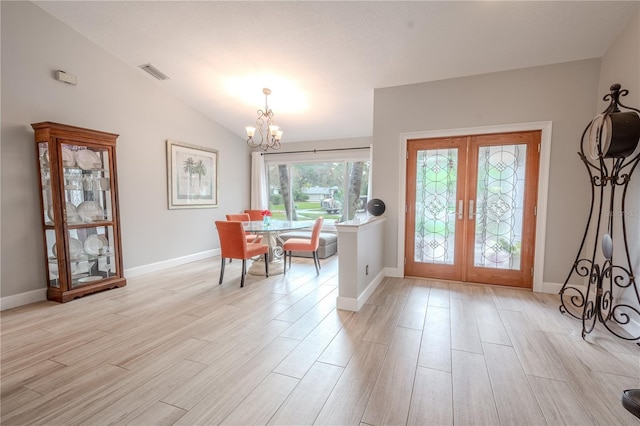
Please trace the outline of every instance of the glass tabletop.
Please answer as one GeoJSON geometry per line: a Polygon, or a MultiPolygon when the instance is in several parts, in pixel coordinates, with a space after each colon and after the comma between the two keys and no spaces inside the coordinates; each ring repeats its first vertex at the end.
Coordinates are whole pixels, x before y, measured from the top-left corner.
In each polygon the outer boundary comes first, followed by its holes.
{"type": "Polygon", "coordinates": [[[266,226],[264,225],[263,221],[259,221],[243,222],[244,228],[246,232],[255,233],[266,233],[287,231],[312,227],[314,223],[313,221],[299,221],[277,220],[271,220],[270,225],[266,226]]]}

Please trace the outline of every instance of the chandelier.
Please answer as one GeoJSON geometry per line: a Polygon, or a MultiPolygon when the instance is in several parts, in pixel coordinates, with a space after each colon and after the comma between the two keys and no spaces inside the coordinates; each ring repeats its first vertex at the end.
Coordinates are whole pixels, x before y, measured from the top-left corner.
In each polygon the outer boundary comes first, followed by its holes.
{"type": "Polygon", "coordinates": [[[253,148],[260,148],[265,151],[272,149],[276,150],[280,148],[280,140],[283,133],[278,126],[273,124],[273,112],[268,106],[268,97],[271,93],[270,88],[264,88],[263,92],[265,96],[265,109],[257,111],[258,117],[256,120],[256,127],[251,127],[246,127],[247,137],[247,144],[253,148]],[[260,134],[260,141],[258,142],[253,139],[256,129],[256,128],[260,134]]]}

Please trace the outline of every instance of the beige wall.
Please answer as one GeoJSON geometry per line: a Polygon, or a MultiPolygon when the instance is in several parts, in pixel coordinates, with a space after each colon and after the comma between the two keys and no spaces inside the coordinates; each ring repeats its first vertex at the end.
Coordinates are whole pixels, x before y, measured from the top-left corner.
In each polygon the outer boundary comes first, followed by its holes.
{"type": "Polygon", "coordinates": [[[630,92],[628,96],[622,98],[623,103],[635,108],[640,109],[640,6],[630,18],[627,24],[605,53],[601,59],[600,79],[597,98],[599,102],[597,106],[598,112],[604,110],[609,103],[601,99],[609,92],[610,86],[615,83],[619,83],[630,92]]]}
{"type": "Polygon", "coordinates": [[[400,162],[405,160],[399,150],[401,133],[548,121],[553,121],[546,235],[544,282],[559,283],[563,282],[574,259],[583,230],[583,223],[587,216],[589,183],[585,181],[583,166],[577,155],[581,133],[593,116],[596,106],[594,94],[597,89],[600,66],[599,58],[580,61],[418,84],[376,90],[374,95],[373,184],[374,195],[387,203],[386,251],[385,262],[387,267],[403,269],[396,262],[398,245],[403,243],[403,230],[398,229],[398,215],[404,213],[404,207],[398,205],[398,189],[403,176],[399,176],[400,162]]]}
{"type": "Polygon", "coordinates": [[[212,221],[224,218],[224,213],[249,208],[250,151],[243,140],[167,93],[158,82],[142,71],[124,64],[30,2],[1,2],[1,74],[2,78],[1,177],[1,298],[45,288],[45,270],[34,143],[31,122],[53,121],[120,134],[117,153],[124,265],[128,269],[215,249],[219,245],[212,221]],[[168,139],[219,149],[220,208],[214,209],[167,210],[166,145],[168,139]],[[53,80],[53,73],[58,68],[78,76],[78,83],[75,87],[53,80]]]}
{"type": "MultiPolygon", "coordinates": [[[[607,107],[608,103],[602,100],[603,96],[608,93],[611,85],[615,83],[620,83],[623,89],[629,89],[629,95],[621,99],[621,103],[640,110],[640,7],[631,18],[626,26],[602,58],[599,87],[597,96],[598,102],[597,109],[599,113],[607,107]]],[[[636,277],[640,277],[640,171],[637,166],[628,188],[628,194],[626,200],[626,209],[627,239],[629,244],[631,261],[636,277]]],[[[623,250],[622,241],[619,234],[614,236],[615,248],[614,253],[621,254],[623,250]]],[[[626,300],[637,302],[637,297],[629,288],[625,295],[626,300]]],[[[638,322],[640,318],[636,317],[634,321],[638,322]]],[[[636,151],[637,155],[640,151],[640,147],[636,151]]]]}

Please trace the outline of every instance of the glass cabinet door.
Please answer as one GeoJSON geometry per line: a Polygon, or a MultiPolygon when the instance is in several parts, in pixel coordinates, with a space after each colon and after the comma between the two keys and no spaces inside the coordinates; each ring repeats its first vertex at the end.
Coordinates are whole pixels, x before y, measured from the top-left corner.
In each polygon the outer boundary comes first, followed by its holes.
{"type": "Polygon", "coordinates": [[[63,167],[63,183],[65,203],[63,207],[68,236],[67,235],[71,276],[70,289],[107,278],[117,273],[116,268],[114,244],[114,228],[110,223],[113,219],[109,149],[105,147],[97,147],[65,143],[61,143],[63,167]]]}
{"type": "Polygon", "coordinates": [[[86,227],[68,230],[69,254],[71,281],[70,287],[73,288],[104,279],[117,274],[117,264],[115,261],[115,252],[113,244],[114,238],[113,226],[96,226],[94,227],[86,227]]]}
{"type": "Polygon", "coordinates": [[[50,155],[48,143],[43,142],[39,144],[40,169],[42,182],[44,217],[45,227],[52,227],[45,230],[50,287],[60,288],[60,276],[63,272],[60,262],[64,245],[57,242],[55,228],[64,225],[65,231],[67,269],[70,277],[67,287],[70,289],[117,275],[117,265],[114,246],[115,236],[113,223],[111,180],[109,152],[108,147],[93,147],[69,143],[62,143],[57,156],[62,164],[61,182],[58,186],[64,197],[61,219],[57,217],[53,201],[55,196],[52,191],[51,161],[54,156],[50,155]]]}
{"type": "Polygon", "coordinates": [[[103,222],[112,220],[111,175],[109,168],[109,150],[105,148],[98,148],[62,143],[61,148],[63,161],[65,204],[65,222],[70,225],[103,222]]]}
{"type": "Polygon", "coordinates": [[[53,210],[52,175],[50,165],[52,158],[50,155],[48,142],[41,142],[37,144],[38,148],[39,172],[41,180],[41,185],[43,209],[42,213],[45,226],[45,242],[47,249],[47,267],[49,283],[50,287],[60,288],[60,268],[58,263],[58,259],[52,252],[53,248],[56,244],[56,235],[54,227],[53,210]]]}

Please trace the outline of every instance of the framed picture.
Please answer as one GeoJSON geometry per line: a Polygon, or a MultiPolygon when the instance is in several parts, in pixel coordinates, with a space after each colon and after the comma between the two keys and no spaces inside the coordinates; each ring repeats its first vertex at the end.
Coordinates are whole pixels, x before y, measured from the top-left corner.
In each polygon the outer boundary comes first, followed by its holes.
{"type": "Polygon", "coordinates": [[[167,140],[168,208],[170,209],[191,208],[212,208],[218,206],[218,181],[217,177],[218,167],[218,151],[214,149],[196,146],[175,141],[167,140]]]}

